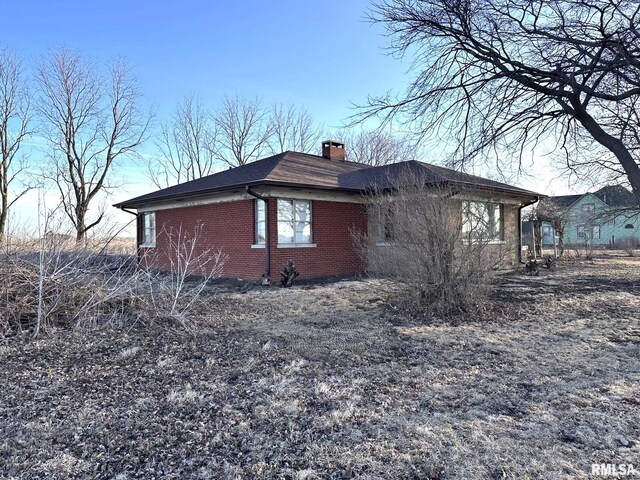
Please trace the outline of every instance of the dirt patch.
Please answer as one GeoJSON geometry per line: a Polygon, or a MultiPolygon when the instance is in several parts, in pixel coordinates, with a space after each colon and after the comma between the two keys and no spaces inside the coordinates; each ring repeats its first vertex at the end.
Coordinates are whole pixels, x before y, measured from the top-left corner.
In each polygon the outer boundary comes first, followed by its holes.
{"type": "Polygon", "coordinates": [[[375,281],[350,281],[282,289],[248,289],[243,293],[229,291],[211,299],[209,315],[197,335],[147,327],[52,332],[38,341],[14,338],[0,344],[0,478],[289,478],[293,479],[482,478],[588,478],[592,463],[631,463],[640,468],[640,259],[619,257],[562,265],[537,277],[514,275],[499,279],[494,290],[497,306],[487,318],[470,322],[410,319],[393,308],[394,286],[375,281]]]}

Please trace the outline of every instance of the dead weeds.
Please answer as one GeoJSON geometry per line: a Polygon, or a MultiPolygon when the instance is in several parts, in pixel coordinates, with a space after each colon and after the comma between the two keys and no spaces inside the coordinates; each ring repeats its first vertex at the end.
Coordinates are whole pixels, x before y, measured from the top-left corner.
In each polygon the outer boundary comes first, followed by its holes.
{"type": "Polygon", "coordinates": [[[287,289],[252,289],[213,296],[197,336],[145,326],[51,332],[37,341],[13,338],[0,346],[0,476],[8,478],[288,478],[292,479],[487,478],[589,478],[591,463],[631,463],[640,468],[640,259],[616,257],[562,265],[537,277],[514,275],[501,278],[494,289],[496,307],[470,322],[411,319],[393,309],[394,288],[375,280],[349,281],[287,289]]]}

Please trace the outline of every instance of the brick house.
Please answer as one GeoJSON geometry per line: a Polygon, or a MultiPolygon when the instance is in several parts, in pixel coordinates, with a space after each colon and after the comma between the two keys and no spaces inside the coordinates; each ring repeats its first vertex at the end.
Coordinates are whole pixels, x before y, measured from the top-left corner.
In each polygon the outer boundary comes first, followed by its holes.
{"type": "Polygon", "coordinates": [[[365,268],[353,244],[352,232],[371,232],[367,206],[367,194],[374,187],[384,189],[394,177],[407,170],[418,173],[430,183],[464,187],[465,194],[456,199],[461,205],[465,202],[486,217],[487,225],[491,225],[495,245],[506,255],[507,263],[515,265],[520,258],[520,213],[522,208],[538,200],[540,195],[520,188],[417,161],[410,161],[377,167],[346,161],[345,145],[331,140],[322,143],[322,156],[288,151],[242,166],[167,188],[114,205],[137,216],[137,235],[140,258],[153,258],[152,267],[167,270],[170,263],[167,232],[172,230],[193,231],[197,224],[200,228],[197,249],[203,250],[212,246],[221,249],[228,257],[222,273],[223,277],[251,279],[276,280],[283,265],[291,258],[295,261],[302,278],[316,278],[355,275],[365,268]]]}

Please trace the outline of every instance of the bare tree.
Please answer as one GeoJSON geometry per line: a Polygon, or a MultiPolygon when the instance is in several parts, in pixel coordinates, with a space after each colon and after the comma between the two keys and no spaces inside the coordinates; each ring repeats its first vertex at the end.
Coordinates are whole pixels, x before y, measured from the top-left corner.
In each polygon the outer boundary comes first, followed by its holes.
{"type": "Polygon", "coordinates": [[[355,162],[368,164],[374,166],[379,166],[397,162],[415,159],[416,149],[412,142],[405,136],[394,135],[391,133],[382,131],[378,129],[363,129],[355,130],[351,129],[342,131],[340,138],[348,145],[348,160],[355,162]]]}
{"type": "Polygon", "coordinates": [[[270,149],[273,154],[284,152],[288,150],[306,153],[313,153],[318,151],[323,134],[322,129],[315,124],[313,118],[309,112],[304,109],[298,109],[292,104],[287,105],[279,104],[275,104],[271,110],[270,121],[272,129],[272,134],[270,140],[270,149]]]}
{"type": "Polygon", "coordinates": [[[197,179],[213,173],[216,165],[216,127],[209,114],[199,98],[192,96],[186,96],[176,107],[170,120],[161,125],[160,137],[157,143],[159,154],[149,167],[149,172],[152,182],[159,188],[163,188],[183,182],[197,179]]]}
{"type": "Polygon", "coordinates": [[[535,214],[536,220],[534,224],[534,229],[538,230],[537,237],[542,238],[539,232],[542,222],[546,222],[550,223],[555,233],[558,237],[558,256],[562,256],[564,252],[564,235],[566,226],[569,219],[568,210],[567,208],[557,204],[553,198],[545,198],[538,203],[535,209],[535,214]]]}
{"type": "Polygon", "coordinates": [[[105,214],[102,208],[94,219],[88,220],[89,206],[99,193],[109,188],[108,175],[117,159],[134,154],[143,141],[150,122],[150,117],[142,113],[139,107],[139,90],[125,61],[115,61],[109,65],[108,74],[104,76],[99,75],[95,66],[74,52],[62,48],[53,52],[38,65],[36,72],[41,94],[38,105],[44,124],[44,133],[51,144],[52,178],[60,193],[63,209],[75,228],[77,241],[84,241],[87,231],[99,224],[105,214]]]}
{"type": "Polygon", "coordinates": [[[9,208],[29,190],[29,186],[21,186],[10,200],[10,190],[20,179],[20,175],[25,172],[26,166],[24,159],[17,156],[24,139],[30,135],[29,124],[30,119],[29,102],[29,96],[21,74],[20,63],[13,53],[5,49],[0,49],[0,243],[5,237],[9,208]]]}
{"type": "Polygon", "coordinates": [[[244,165],[259,158],[268,148],[270,138],[273,130],[268,120],[269,112],[263,105],[259,98],[249,99],[237,96],[231,97],[226,95],[219,109],[215,112],[213,120],[218,132],[216,151],[218,158],[224,163],[231,167],[244,165]]]}
{"type": "Polygon", "coordinates": [[[556,150],[563,153],[567,168],[575,173],[609,170],[625,177],[640,199],[640,118],[638,110],[640,93],[640,3],[628,0],[381,0],[374,7],[371,20],[385,25],[395,54],[414,56],[417,75],[404,95],[369,99],[363,116],[380,115],[385,119],[405,117],[424,135],[445,136],[458,145],[452,157],[462,162],[491,155],[499,162],[504,162],[509,152],[521,159],[541,142],[551,141],[556,150]],[[581,147],[595,143],[607,151],[604,158],[581,147]]]}

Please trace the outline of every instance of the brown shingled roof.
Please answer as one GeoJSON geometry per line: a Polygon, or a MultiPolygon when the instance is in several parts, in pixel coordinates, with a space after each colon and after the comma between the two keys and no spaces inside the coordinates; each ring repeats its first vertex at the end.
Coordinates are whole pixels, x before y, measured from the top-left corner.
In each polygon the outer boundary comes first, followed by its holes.
{"type": "Polygon", "coordinates": [[[376,167],[354,162],[329,160],[319,156],[288,151],[238,167],[137,197],[114,205],[120,208],[136,208],[164,201],[198,197],[220,192],[236,190],[248,186],[267,185],[311,188],[358,193],[365,192],[374,187],[385,189],[391,186],[392,179],[407,169],[423,178],[429,183],[447,183],[462,184],[528,196],[541,196],[536,193],[506,184],[441,167],[415,161],[409,161],[376,167]]]}

